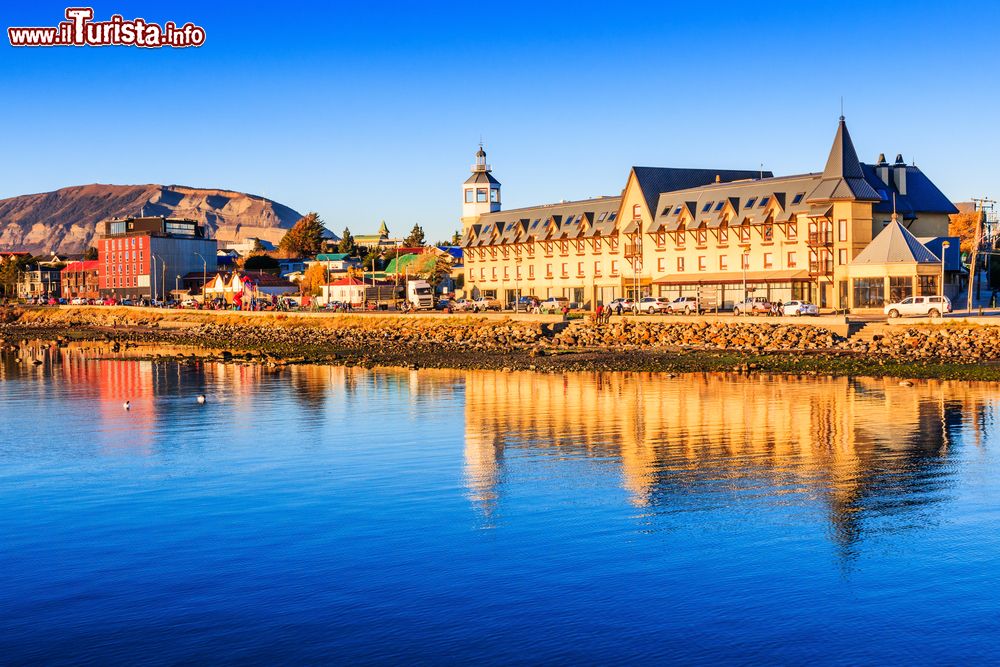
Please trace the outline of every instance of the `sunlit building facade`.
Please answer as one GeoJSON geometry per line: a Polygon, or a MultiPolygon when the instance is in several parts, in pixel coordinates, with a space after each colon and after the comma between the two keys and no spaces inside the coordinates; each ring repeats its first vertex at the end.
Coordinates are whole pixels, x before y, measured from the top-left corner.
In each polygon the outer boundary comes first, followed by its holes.
{"type": "Polygon", "coordinates": [[[499,184],[480,149],[472,178],[463,187],[463,241],[468,291],[510,302],[518,295],[559,296],[589,309],[620,296],[698,296],[725,309],[749,295],[778,300],[797,298],[813,301],[825,308],[851,309],[874,308],[891,298],[938,294],[944,286],[957,291],[958,242],[947,238],[949,217],[957,209],[915,165],[906,165],[901,155],[890,165],[881,154],[873,165],[860,162],[843,117],[822,172],[780,177],[760,170],[691,169],[632,167],[621,195],[501,211],[499,184]]]}

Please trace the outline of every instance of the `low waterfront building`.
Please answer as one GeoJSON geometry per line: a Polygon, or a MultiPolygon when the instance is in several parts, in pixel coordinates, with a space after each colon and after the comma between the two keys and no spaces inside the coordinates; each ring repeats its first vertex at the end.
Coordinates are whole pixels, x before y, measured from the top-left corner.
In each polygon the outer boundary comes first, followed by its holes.
{"type": "Polygon", "coordinates": [[[53,266],[42,262],[29,266],[21,273],[17,285],[17,295],[19,299],[60,298],[61,294],[61,266],[53,266]]]}
{"type": "Polygon", "coordinates": [[[262,271],[235,271],[229,274],[219,273],[210,279],[203,290],[204,297],[207,302],[220,300],[229,305],[245,305],[250,303],[253,299],[271,301],[282,296],[296,295],[300,292],[298,286],[287,280],[262,271]]]}
{"type": "Polygon", "coordinates": [[[177,288],[181,276],[196,272],[213,273],[217,270],[217,241],[206,237],[204,227],[195,220],[159,217],[145,217],[107,220],[99,224],[98,257],[100,272],[100,292],[103,297],[164,299],[171,289],[177,288]]]}
{"type": "Polygon", "coordinates": [[[349,304],[353,307],[360,308],[364,306],[367,283],[357,278],[348,276],[334,281],[321,287],[321,296],[317,298],[318,305],[323,306],[333,303],[349,304]]]}
{"type": "MultiPolygon", "coordinates": [[[[918,237],[946,241],[952,204],[915,165],[906,165],[900,155],[891,166],[882,156],[872,165],[860,163],[845,122],[841,117],[823,172],[781,177],[756,170],[679,169],[632,167],[622,195],[503,211],[497,202],[468,201],[468,181],[464,187],[463,228],[467,290],[511,302],[516,293],[564,297],[589,309],[620,296],[700,296],[708,307],[728,308],[749,294],[775,300],[804,299],[826,308],[873,308],[880,297],[875,285],[881,278],[883,299],[908,287],[912,294],[940,294],[941,259],[917,240],[910,262],[878,262],[882,245],[899,248],[900,228],[906,233],[905,247],[918,237]],[[889,235],[872,252],[861,255],[882,233],[889,235]]],[[[499,189],[481,149],[473,169],[491,178],[489,187],[499,189]]],[[[958,285],[953,271],[951,285],[958,285]]]]}
{"type": "Polygon", "coordinates": [[[99,264],[98,260],[89,260],[85,261],[71,261],[61,271],[61,289],[62,297],[66,299],[82,298],[87,299],[98,299],[100,295],[99,264]]]}

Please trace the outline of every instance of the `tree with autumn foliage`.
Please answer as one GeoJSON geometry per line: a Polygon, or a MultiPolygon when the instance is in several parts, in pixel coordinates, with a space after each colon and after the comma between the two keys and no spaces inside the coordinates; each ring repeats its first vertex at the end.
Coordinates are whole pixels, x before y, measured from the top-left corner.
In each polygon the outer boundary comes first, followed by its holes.
{"type": "Polygon", "coordinates": [[[323,250],[323,241],[326,230],[318,213],[311,212],[297,221],[293,227],[285,235],[280,242],[278,250],[285,258],[298,257],[314,257],[323,250]]]}
{"type": "Polygon", "coordinates": [[[326,268],[320,263],[312,263],[307,269],[298,283],[301,295],[318,296],[322,294],[321,287],[328,283],[328,278],[326,268]]]}
{"type": "Polygon", "coordinates": [[[421,254],[409,264],[407,268],[410,275],[426,280],[432,285],[437,286],[449,275],[452,269],[452,258],[450,254],[444,253],[426,252],[421,254]]]}
{"type": "Polygon", "coordinates": [[[971,254],[975,244],[977,229],[984,220],[984,213],[981,211],[967,211],[951,215],[949,226],[949,235],[959,237],[960,241],[960,248],[962,253],[971,254]]]}

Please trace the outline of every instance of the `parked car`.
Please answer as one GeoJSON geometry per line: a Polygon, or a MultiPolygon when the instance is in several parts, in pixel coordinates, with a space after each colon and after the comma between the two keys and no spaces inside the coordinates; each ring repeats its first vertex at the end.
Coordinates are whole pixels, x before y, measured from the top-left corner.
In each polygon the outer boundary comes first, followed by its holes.
{"type": "Polygon", "coordinates": [[[499,300],[485,297],[482,297],[472,302],[472,308],[473,312],[486,312],[492,310],[500,312],[502,309],[502,305],[499,300]]]}
{"type": "Polygon", "coordinates": [[[610,309],[614,313],[618,313],[618,304],[621,304],[621,308],[622,312],[634,312],[635,302],[632,298],[620,298],[622,297],[611,300],[605,307],[610,309]]]}
{"type": "Polygon", "coordinates": [[[197,308],[199,302],[194,299],[190,298],[185,300],[181,303],[181,308],[197,308]]]}
{"type": "Polygon", "coordinates": [[[633,306],[633,312],[647,314],[660,314],[669,312],[669,308],[670,300],[665,297],[643,297],[638,303],[633,306]]]}
{"type": "Polygon", "coordinates": [[[87,305],[87,299],[86,299],[82,297],[76,297],[71,300],[70,305],[87,305]]]}
{"type": "Polygon", "coordinates": [[[769,315],[772,311],[772,304],[768,301],[766,297],[760,296],[756,297],[749,297],[743,301],[735,303],[733,312],[735,316],[750,315],[769,315]]]}
{"type": "Polygon", "coordinates": [[[939,317],[946,313],[952,312],[952,305],[949,298],[942,296],[914,296],[906,298],[899,302],[887,304],[884,308],[884,313],[890,318],[897,318],[901,316],[912,316],[939,317]]]}
{"type": "Polygon", "coordinates": [[[474,302],[464,298],[449,300],[449,309],[453,312],[461,312],[472,311],[474,306],[474,302]]]}
{"type": "Polygon", "coordinates": [[[539,303],[542,301],[533,295],[521,295],[516,301],[512,301],[509,305],[509,309],[518,312],[527,312],[531,311],[535,303],[539,303]]]}
{"type": "Polygon", "coordinates": [[[791,300],[784,303],[782,307],[783,314],[787,316],[819,316],[819,310],[817,306],[811,303],[797,300],[791,300]]]}
{"type": "Polygon", "coordinates": [[[682,296],[668,302],[667,307],[667,312],[674,313],[694,314],[702,312],[698,298],[694,296],[682,296]]]}
{"type": "Polygon", "coordinates": [[[561,313],[564,307],[568,309],[570,305],[569,300],[564,297],[551,297],[539,303],[539,312],[550,314],[561,313]]]}

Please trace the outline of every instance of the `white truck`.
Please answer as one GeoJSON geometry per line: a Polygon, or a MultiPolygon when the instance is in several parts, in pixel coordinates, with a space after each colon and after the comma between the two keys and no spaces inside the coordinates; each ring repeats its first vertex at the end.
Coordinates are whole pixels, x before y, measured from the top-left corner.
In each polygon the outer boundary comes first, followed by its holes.
{"type": "Polygon", "coordinates": [[[409,280],[406,286],[406,299],[412,307],[417,310],[432,310],[434,306],[433,289],[427,281],[423,280],[409,280]]]}

